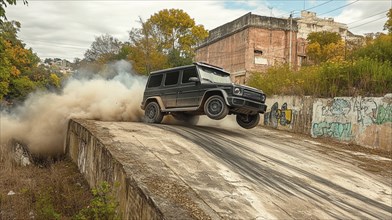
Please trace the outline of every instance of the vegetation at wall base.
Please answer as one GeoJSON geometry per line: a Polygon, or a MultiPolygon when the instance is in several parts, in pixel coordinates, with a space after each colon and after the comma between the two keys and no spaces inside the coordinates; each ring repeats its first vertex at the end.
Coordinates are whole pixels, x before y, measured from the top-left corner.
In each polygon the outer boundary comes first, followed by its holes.
{"type": "Polygon", "coordinates": [[[59,160],[43,166],[39,164],[22,166],[15,164],[10,153],[0,146],[0,219],[73,219],[81,210],[89,205],[93,198],[93,196],[86,181],[74,163],[68,159],[59,160]]]}
{"type": "Polygon", "coordinates": [[[94,197],[91,201],[89,205],[83,209],[76,215],[74,219],[77,220],[100,219],[113,220],[121,219],[118,214],[117,211],[118,204],[112,194],[112,189],[108,183],[104,181],[96,188],[91,190],[94,197]]]}

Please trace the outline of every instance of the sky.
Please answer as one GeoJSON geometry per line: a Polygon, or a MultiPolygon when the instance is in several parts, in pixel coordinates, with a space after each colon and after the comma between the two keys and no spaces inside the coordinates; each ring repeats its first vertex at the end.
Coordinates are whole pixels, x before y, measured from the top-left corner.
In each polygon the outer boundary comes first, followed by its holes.
{"type": "Polygon", "coordinates": [[[373,32],[382,32],[386,19],[387,10],[392,7],[392,0],[256,0],[242,0],[238,1],[230,0],[185,0],[181,1],[169,0],[35,0],[28,0],[28,6],[20,0],[16,4],[6,7],[6,15],[9,20],[15,20],[20,22],[22,26],[18,37],[42,59],[49,58],[60,58],[72,61],[77,57],[83,58],[84,54],[96,37],[105,34],[111,35],[124,42],[129,40],[129,31],[133,28],[140,28],[139,17],[146,21],[152,15],[160,10],[174,8],[183,10],[193,18],[197,24],[202,24],[206,29],[210,30],[233,20],[247,13],[251,12],[258,15],[287,18],[292,12],[294,17],[299,17],[301,10],[308,9],[312,12],[316,12],[318,17],[325,18],[333,18],[337,22],[348,24],[349,30],[355,34],[361,34],[373,32]]]}

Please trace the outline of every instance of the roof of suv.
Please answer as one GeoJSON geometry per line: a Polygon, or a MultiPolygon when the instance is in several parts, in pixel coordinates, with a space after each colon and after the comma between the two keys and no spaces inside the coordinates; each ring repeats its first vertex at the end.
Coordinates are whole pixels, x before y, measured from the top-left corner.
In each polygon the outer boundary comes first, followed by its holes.
{"type": "Polygon", "coordinates": [[[171,68],[155,71],[151,72],[150,75],[156,74],[164,72],[174,71],[175,70],[179,70],[195,66],[201,66],[210,68],[218,70],[221,72],[225,73],[229,75],[231,74],[223,69],[223,68],[206,63],[202,62],[196,62],[190,65],[182,66],[171,68]]]}

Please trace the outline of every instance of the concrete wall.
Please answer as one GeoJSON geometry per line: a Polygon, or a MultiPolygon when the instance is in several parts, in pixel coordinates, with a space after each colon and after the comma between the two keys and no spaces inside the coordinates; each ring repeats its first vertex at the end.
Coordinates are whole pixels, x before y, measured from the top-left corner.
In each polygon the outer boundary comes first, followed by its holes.
{"type": "Polygon", "coordinates": [[[153,202],[143,191],[133,179],[128,176],[122,164],[113,157],[113,140],[107,135],[99,135],[99,138],[94,136],[88,128],[87,121],[70,120],[66,140],[66,152],[78,166],[80,171],[84,176],[92,188],[105,181],[111,185],[116,198],[119,203],[119,210],[121,210],[121,219],[163,219],[163,215],[153,202]]]}
{"type": "Polygon", "coordinates": [[[266,103],[268,107],[267,111],[264,115],[264,125],[279,129],[292,131],[298,133],[310,134],[311,128],[311,122],[313,107],[313,98],[308,96],[274,96],[270,97],[267,97],[266,103]]]}
{"type": "Polygon", "coordinates": [[[339,97],[328,99],[324,99],[308,97],[286,96],[274,96],[267,99],[268,109],[264,117],[264,125],[276,128],[300,133],[309,134],[313,137],[325,137],[334,139],[340,141],[354,143],[363,146],[388,151],[392,151],[392,93],[382,97],[339,97]]]}

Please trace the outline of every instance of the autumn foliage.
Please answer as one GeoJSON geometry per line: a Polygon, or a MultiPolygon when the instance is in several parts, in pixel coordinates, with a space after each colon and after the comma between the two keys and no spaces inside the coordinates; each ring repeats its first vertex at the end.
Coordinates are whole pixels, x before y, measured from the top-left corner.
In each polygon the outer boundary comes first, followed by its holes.
{"type": "Polygon", "coordinates": [[[320,97],[351,96],[361,95],[364,96],[381,96],[391,92],[392,84],[392,35],[381,35],[364,46],[351,52],[344,57],[344,49],[339,49],[342,45],[339,40],[325,44],[321,47],[322,44],[315,42],[311,43],[314,47],[309,48],[311,56],[316,60],[314,65],[303,66],[298,71],[290,70],[288,66],[278,66],[271,68],[265,73],[254,73],[247,84],[261,89],[269,95],[275,94],[290,95],[310,95],[320,97]]]}
{"type": "Polygon", "coordinates": [[[0,101],[4,99],[15,101],[22,100],[30,93],[36,89],[39,88],[45,89],[50,87],[54,87],[58,88],[60,85],[60,80],[58,76],[43,68],[38,66],[40,60],[37,55],[33,53],[32,49],[27,49],[20,39],[18,39],[17,34],[21,26],[19,22],[13,21],[9,21],[0,23],[0,101]]]}

